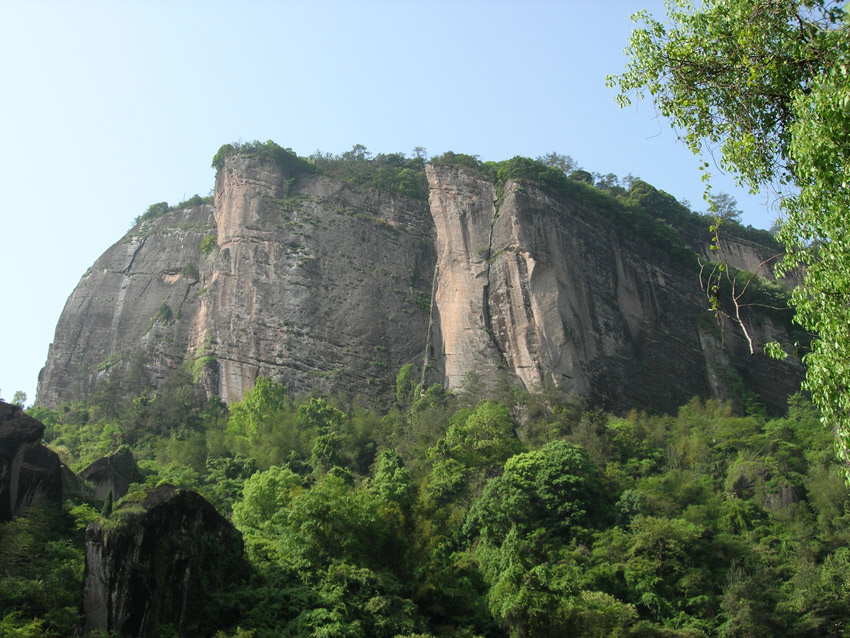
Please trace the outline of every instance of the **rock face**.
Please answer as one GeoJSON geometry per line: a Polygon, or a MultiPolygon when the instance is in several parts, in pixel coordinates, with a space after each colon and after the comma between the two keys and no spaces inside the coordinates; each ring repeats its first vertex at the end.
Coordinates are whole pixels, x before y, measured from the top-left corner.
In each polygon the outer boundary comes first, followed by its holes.
{"type": "Polygon", "coordinates": [[[96,460],[80,472],[79,477],[94,486],[93,495],[99,499],[105,499],[110,491],[116,500],[124,496],[127,492],[131,483],[145,480],[128,448],[120,448],[116,452],[96,460]]]}
{"type": "MultiPolygon", "coordinates": [[[[290,173],[273,162],[239,154],[227,157],[217,174],[214,206],[187,208],[139,225],[95,263],[68,300],[39,383],[38,401],[49,406],[92,395],[113,375],[124,375],[129,394],[141,360],[155,386],[179,365],[188,362],[206,393],[238,400],[260,375],[282,382],[295,394],[315,389],[388,399],[398,369],[407,362],[422,368],[422,380],[459,388],[473,375],[490,387],[503,377],[533,390],[548,383],[605,408],[671,410],[695,395],[728,398],[739,394],[742,383],[776,405],[799,384],[802,367],[750,355],[736,330],[716,328],[700,292],[695,253],[689,267],[651,243],[629,234],[591,205],[517,180],[496,184],[472,169],[428,165],[429,203],[359,188],[315,173],[290,173]]],[[[728,240],[723,249],[745,267],[762,258],[757,246],[728,240]]],[[[769,317],[753,316],[751,330],[758,337],[782,336],[784,327],[769,317]]],[[[702,246],[691,246],[699,254],[711,254],[702,246]]]]}
{"type": "Polygon", "coordinates": [[[48,499],[61,504],[62,500],[62,477],[59,457],[40,443],[46,426],[25,413],[17,406],[0,401],[0,522],[9,520],[26,508],[42,499],[48,499]]]}
{"type": "Polygon", "coordinates": [[[145,637],[158,635],[157,630],[169,625],[181,636],[211,636],[216,629],[230,625],[234,619],[222,602],[229,587],[237,586],[246,573],[241,534],[197,493],[164,484],[148,493],[143,500],[118,508],[106,524],[93,523],[86,529],[86,562],[84,582],[84,605],[86,621],[91,631],[114,632],[118,635],[145,637]]]}
{"type": "MultiPolygon", "coordinates": [[[[638,406],[656,410],[670,410],[695,395],[733,398],[735,369],[752,379],[763,373],[775,376],[757,379],[764,399],[778,404],[799,385],[799,375],[792,367],[778,366],[761,355],[750,357],[742,337],[728,326],[720,332],[706,311],[695,274],[649,244],[625,235],[594,210],[550,195],[534,186],[508,181],[497,199],[491,183],[454,167],[426,167],[431,190],[431,210],[436,228],[437,270],[435,313],[439,318],[440,358],[449,387],[458,387],[471,372],[489,382],[504,370],[520,379],[526,387],[534,388],[550,382],[565,392],[589,399],[592,403],[614,409],[638,406]]],[[[782,331],[763,316],[752,328],[763,341],[782,331]]]]}

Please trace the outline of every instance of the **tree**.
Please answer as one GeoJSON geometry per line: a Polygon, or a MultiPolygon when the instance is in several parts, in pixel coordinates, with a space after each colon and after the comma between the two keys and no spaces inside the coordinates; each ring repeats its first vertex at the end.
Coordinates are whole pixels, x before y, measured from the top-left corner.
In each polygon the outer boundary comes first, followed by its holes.
{"type": "Polygon", "coordinates": [[[27,396],[25,392],[18,390],[13,394],[12,403],[23,409],[25,406],[27,400],[27,396]]]}
{"type": "Polygon", "coordinates": [[[712,216],[721,220],[730,220],[740,222],[742,211],[738,209],[737,200],[732,196],[727,193],[721,193],[709,195],[709,209],[707,212],[712,216]]]}
{"type": "Polygon", "coordinates": [[[540,162],[548,166],[556,168],[562,171],[565,175],[569,175],[580,168],[575,160],[571,156],[559,154],[555,152],[552,152],[536,158],[538,162],[540,162]]]}
{"type": "MultiPolygon", "coordinates": [[[[683,141],[698,156],[720,151],[720,167],[735,173],[739,181],[754,190],[765,187],[778,188],[783,216],[778,237],[788,251],[776,272],[781,274],[803,266],[803,281],[792,294],[796,322],[816,335],[804,362],[807,367],[805,386],[836,436],[838,454],[845,461],[845,473],[850,481],[850,238],[846,213],[850,199],[850,71],[850,33],[841,1],[833,0],[706,0],[697,7],[691,0],[670,0],[665,24],[643,11],[633,17],[643,25],[632,33],[628,53],[630,58],[624,73],[608,78],[608,85],[619,89],[618,102],[625,107],[635,97],[652,96],[658,111],[669,119],[683,141]]],[[[769,353],[782,357],[779,344],[767,344],[769,353]]],[[[701,164],[708,177],[708,161],[701,164]]]]}
{"type": "Polygon", "coordinates": [[[269,470],[255,473],[245,481],[243,492],[243,500],[235,505],[233,511],[233,520],[242,530],[255,529],[261,529],[268,524],[280,524],[279,517],[289,506],[292,500],[303,490],[303,480],[288,467],[272,466],[269,470]]]}

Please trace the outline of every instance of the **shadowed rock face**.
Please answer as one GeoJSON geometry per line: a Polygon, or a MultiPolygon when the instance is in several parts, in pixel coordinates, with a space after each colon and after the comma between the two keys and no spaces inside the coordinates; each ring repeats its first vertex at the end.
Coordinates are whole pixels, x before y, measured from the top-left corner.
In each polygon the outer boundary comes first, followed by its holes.
{"type": "Polygon", "coordinates": [[[0,521],[7,521],[27,507],[43,499],[48,499],[61,504],[62,500],[62,482],[59,456],[41,444],[45,426],[25,413],[17,406],[0,401],[0,521]]]}
{"type": "Polygon", "coordinates": [[[94,496],[99,499],[107,498],[108,492],[112,492],[113,498],[117,500],[126,494],[131,483],[145,480],[128,448],[119,450],[107,456],[96,460],[80,472],[79,477],[94,486],[94,496]]]}
{"type": "Polygon", "coordinates": [[[86,562],[84,582],[84,605],[86,621],[90,630],[140,637],[154,636],[161,627],[171,625],[180,636],[212,635],[216,629],[230,624],[234,621],[222,595],[247,576],[241,534],[197,493],[164,485],[149,492],[143,500],[118,508],[106,524],[90,524],[86,531],[86,562]]]}
{"type": "MultiPolygon", "coordinates": [[[[284,173],[276,164],[237,154],[226,159],[216,178],[215,205],[172,212],[137,227],[98,260],[67,301],[39,384],[38,401],[49,406],[93,395],[113,375],[123,375],[125,392],[133,394],[134,361],[143,361],[155,387],[178,366],[188,362],[206,393],[236,401],[264,375],[300,394],[314,389],[389,400],[398,368],[409,362],[423,369],[422,380],[459,388],[473,374],[490,388],[503,377],[533,390],[549,383],[604,408],[672,410],[695,395],[732,398],[743,380],[769,403],[781,405],[786,394],[798,387],[802,367],[749,356],[742,338],[730,328],[717,329],[707,312],[696,274],[659,249],[625,233],[596,210],[530,185],[510,181],[498,187],[474,171],[448,166],[426,166],[430,192],[428,203],[362,189],[321,175],[284,173]],[[199,247],[206,236],[215,239],[206,255],[199,247]]],[[[763,259],[758,246],[728,243],[723,249],[744,267],[763,259]]],[[[783,335],[769,317],[755,317],[750,329],[762,341],[783,335]]]]}

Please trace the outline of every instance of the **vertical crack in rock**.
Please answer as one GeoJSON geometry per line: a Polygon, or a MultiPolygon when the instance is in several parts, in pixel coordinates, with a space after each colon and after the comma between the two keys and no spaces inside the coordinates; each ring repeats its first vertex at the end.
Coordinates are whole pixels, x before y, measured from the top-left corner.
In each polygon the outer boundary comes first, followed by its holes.
{"type": "Polygon", "coordinates": [[[486,261],[485,274],[485,278],[486,282],[483,286],[482,312],[483,316],[484,328],[490,339],[499,357],[501,364],[507,369],[508,361],[505,353],[492,327],[490,304],[490,275],[493,258],[492,254],[493,246],[494,226],[499,216],[500,206],[502,199],[501,194],[494,202],[494,213],[490,224],[487,249],[485,256],[486,261]]]}
{"type": "Polygon", "coordinates": [[[129,275],[137,256],[147,241],[148,236],[144,236],[141,241],[134,251],[129,263],[124,270],[124,275],[129,275]]]}
{"type": "Polygon", "coordinates": [[[426,335],[426,339],[420,383],[424,390],[426,381],[426,376],[430,360],[433,358],[432,347],[432,335],[434,323],[434,317],[435,299],[439,274],[439,263],[435,262],[432,278],[432,282],[429,309],[429,317],[426,335]]]}

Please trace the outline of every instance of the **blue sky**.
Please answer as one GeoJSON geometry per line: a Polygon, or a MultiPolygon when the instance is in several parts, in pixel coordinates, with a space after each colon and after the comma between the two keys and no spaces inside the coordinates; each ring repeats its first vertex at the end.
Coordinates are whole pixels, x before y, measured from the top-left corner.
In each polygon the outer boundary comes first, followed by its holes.
{"type": "MultiPolygon", "coordinates": [[[[64,303],[89,265],[128,230],[134,218],[157,201],[176,203],[196,193],[206,196],[213,186],[212,156],[224,142],[271,139],[304,155],[320,150],[339,154],[360,143],[373,152],[407,152],[420,145],[433,155],[449,150],[497,160],[556,152],[570,155],[586,170],[639,177],[704,211],[698,164],[648,102],[621,111],[604,77],[623,69],[632,13],[644,7],[657,16],[663,15],[663,1],[442,1],[184,1],[62,2],[0,0],[0,140],[0,197],[2,304],[0,315],[0,395],[8,401],[20,389],[33,401],[36,383],[64,303]]],[[[764,196],[750,196],[727,177],[718,177],[714,189],[734,194],[744,212],[744,222],[767,229],[777,215],[764,196]]]]}

